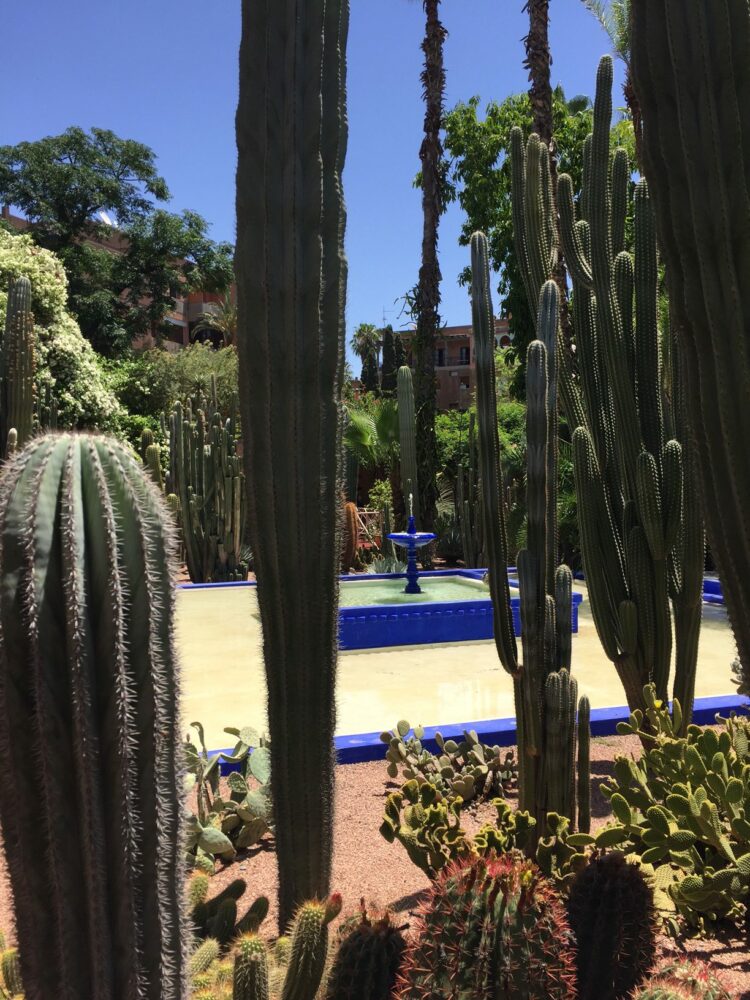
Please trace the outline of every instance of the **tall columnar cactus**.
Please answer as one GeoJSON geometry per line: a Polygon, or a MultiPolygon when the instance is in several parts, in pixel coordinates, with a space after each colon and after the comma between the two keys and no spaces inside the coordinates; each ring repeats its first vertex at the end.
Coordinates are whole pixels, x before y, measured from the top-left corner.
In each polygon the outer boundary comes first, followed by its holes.
{"type": "Polygon", "coordinates": [[[593,856],[572,882],[568,903],[568,915],[577,944],[577,1000],[626,1000],[652,967],[656,952],[656,916],[653,891],[637,864],[630,864],[621,853],[614,852],[601,856],[593,856]]]}
{"type": "MultiPolygon", "coordinates": [[[[177,402],[170,418],[170,466],[168,491],[179,499],[180,523],[188,571],[192,581],[197,583],[247,579],[247,566],[242,557],[245,519],[245,491],[241,460],[236,451],[234,418],[223,420],[214,396],[212,400],[199,399],[188,401],[185,407],[177,402]]],[[[161,477],[158,446],[150,445],[146,450],[146,461],[152,478],[158,483],[161,477]]]]}
{"type": "Polygon", "coordinates": [[[237,248],[235,261],[238,295],[240,386],[244,455],[257,474],[248,475],[249,521],[263,630],[272,750],[272,783],[279,873],[280,921],[286,925],[298,903],[328,892],[332,850],[338,571],[341,551],[338,497],[341,423],[340,403],[344,356],[346,262],[343,247],[345,216],[341,179],[347,140],[345,51],[348,25],[348,0],[312,0],[278,3],[243,0],[243,25],[240,58],[240,96],[237,117],[237,248]],[[296,752],[302,739],[306,753],[296,752]]]}
{"type": "Polygon", "coordinates": [[[421,911],[415,937],[406,950],[396,992],[398,1000],[423,1000],[439,997],[443,1000],[484,1000],[488,997],[502,997],[508,1000],[567,1000],[574,996],[573,941],[561,903],[534,864],[511,854],[487,858],[472,857],[448,867],[431,886],[428,899],[421,911]]]}
{"type": "Polygon", "coordinates": [[[128,449],[107,438],[65,434],[39,437],[4,467],[0,483],[0,743],[6,768],[0,787],[0,820],[13,890],[22,976],[27,1000],[61,997],[121,1000],[180,1000],[186,972],[182,907],[182,790],[177,672],[173,642],[173,541],[161,499],[128,449]]]}
{"type": "Polygon", "coordinates": [[[716,560],[744,674],[750,678],[750,482],[746,455],[750,423],[750,349],[747,337],[750,235],[745,222],[748,210],[748,123],[745,112],[750,102],[750,86],[745,69],[750,51],[750,12],[741,0],[690,3],[678,14],[663,0],[632,0],[632,77],[644,117],[643,162],[652,192],[675,329],[684,368],[690,430],[697,449],[697,469],[710,548],[716,560]]]}
{"type": "MultiPolygon", "coordinates": [[[[560,395],[573,436],[574,467],[584,565],[593,615],[603,648],[616,667],[631,707],[642,706],[643,685],[653,679],[662,698],[666,699],[673,637],[671,601],[675,620],[676,658],[675,693],[691,715],[700,624],[703,547],[702,527],[683,460],[682,440],[671,435],[682,419],[674,398],[670,407],[664,405],[662,339],[657,320],[657,255],[653,216],[646,181],[638,182],[631,197],[630,169],[625,151],[610,152],[612,61],[605,56],[598,72],[593,133],[584,146],[584,183],[576,214],[571,177],[562,174],[557,185],[561,238],[574,289],[574,315],[579,377],[575,380],[563,358],[560,395]],[[634,207],[635,253],[625,249],[626,219],[631,202],[634,207]]],[[[530,301],[557,259],[552,222],[547,157],[536,136],[531,136],[524,151],[520,130],[514,130],[512,160],[515,239],[530,301]]]]}
{"type": "Polygon", "coordinates": [[[418,527],[419,526],[420,510],[416,440],[416,421],[412,375],[408,366],[403,366],[398,369],[397,380],[397,396],[399,423],[400,459],[402,490],[407,516],[409,512],[409,497],[412,496],[412,509],[418,527]]]}
{"type": "Polygon", "coordinates": [[[471,412],[469,418],[467,447],[468,451],[468,459],[464,466],[459,467],[456,482],[456,508],[461,537],[464,562],[467,567],[475,567],[484,565],[482,559],[483,551],[481,526],[480,485],[477,473],[477,461],[476,422],[475,413],[471,412]]]}
{"type": "Polygon", "coordinates": [[[529,345],[527,371],[527,476],[528,546],[518,553],[523,659],[519,660],[513,625],[507,568],[509,562],[505,528],[494,369],[494,327],[486,236],[478,232],[472,238],[472,310],[477,359],[477,403],[483,515],[483,534],[494,613],[494,633],[500,661],[513,678],[519,749],[519,807],[532,813],[543,828],[548,810],[557,811],[575,822],[576,800],[575,762],[577,685],[570,676],[572,580],[570,570],[563,565],[554,569],[557,553],[556,505],[549,502],[557,476],[556,449],[551,441],[556,435],[558,288],[553,280],[541,287],[537,328],[541,338],[529,345]]]}
{"type": "Polygon", "coordinates": [[[31,282],[25,276],[9,281],[5,326],[0,354],[0,444],[3,456],[6,452],[9,433],[13,428],[16,432],[15,447],[23,447],[33,434],[34,407],[35,345],[34,318],[31,309],[31,282]]]}

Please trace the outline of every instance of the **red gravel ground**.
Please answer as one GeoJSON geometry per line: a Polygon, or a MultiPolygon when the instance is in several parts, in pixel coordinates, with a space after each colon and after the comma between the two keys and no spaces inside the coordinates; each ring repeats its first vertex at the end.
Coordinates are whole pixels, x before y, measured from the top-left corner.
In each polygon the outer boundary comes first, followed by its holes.
{"type": "MultiPolygon", "coordinates": [[[[344,913],[356,910],[361,897],[381,907],[389,906],[403,917],[403,922],[408,924],[430,882],[409,860],[399,844],[389,845],[379,834],[385,796],[399,785],[388,781],[383,762],[365,764],[340,766],[337,770],[333,888],[344,896],[344,913]]],[[[710,961],[720,973],[732,997],[750,999],[750,951],[744,940],[674,941],[663,939],[661,945],[663,953],[686,953],[710,961]]],[[[268,934],[275,934],[277,914],[275,904],[277,870],[272,838],[267,838],[259,847],[247,852],[230,864],[218,867],[212,882],[212,892],[217,892],[228,882],[238,877],[246,879],[249,886],[244,900],[248,905],[257,895],[267,895],[271,902],[271,910],[263,928],[268,934]]],[[[592,817],[595,828],[608,820],[608,805],[596,790],[610,771],[614,755],[626,752],[638,754],[639,743],[631,737],[612,737],[592,740],[592,817]]],[[[0,928],[10,931],[12,927],[12,899],[3,868],[0,886],[0,928]]],[[[473,814],[464,812],[465,825],[468,830],[494,816],[493,808],[484,805],[473,814]]]]}

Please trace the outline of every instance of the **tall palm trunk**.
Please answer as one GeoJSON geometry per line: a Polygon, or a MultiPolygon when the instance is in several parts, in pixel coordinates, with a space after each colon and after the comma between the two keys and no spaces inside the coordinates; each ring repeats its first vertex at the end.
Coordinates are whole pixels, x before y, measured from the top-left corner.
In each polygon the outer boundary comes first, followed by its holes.
{"type": "MultiPolygon", "coordinates": [[[[549,42],[549,0],[528,0],[524,7],[529,16],[529,31],[524,40],[525,54],[524,66],[527,70],[530,85],[529,94],[533,117],[533,129],[549,149],[551,187],[553,200],[556,204],[557,178],[557,161],[553,130],[553,98],[551,82],[552,57],[549,42]]],[[[560,297],[560,319],[564,342],[567,348],[560,360],[572,365],[574,356],[571,348],[573,333],[568,305],[566,271],[561,252],[552,275],[558,286],[560,297]]],[[[532,314],[536,313],[536,303],[529,303],[532,314]]],[[[556,208],[553,216],[557,219],[556,208]]]]}
{"type": "Polygon", "coordinates": [[[428,529],[433,525],[436,511],[437,491],[436,477],[437,451],[435,431],[436,402],[435,345],[440,325],[439,307],[441,274],[438,259],[438,228],[442,208],[440,174],[440,164],[443,152],[440,132],[443,118],[445,81],[443,49],[447,33],[439,18],[440,0],[422,0],[426,16],[426,28],[423,42],[424,66],[421,76],[425,103],[424,138],[421,146],[423,227],[422,256],[415,302],[417,325],[414,343],[414,384],[417,434],[416,438],[420,504],[420,527],[428,529]]]}

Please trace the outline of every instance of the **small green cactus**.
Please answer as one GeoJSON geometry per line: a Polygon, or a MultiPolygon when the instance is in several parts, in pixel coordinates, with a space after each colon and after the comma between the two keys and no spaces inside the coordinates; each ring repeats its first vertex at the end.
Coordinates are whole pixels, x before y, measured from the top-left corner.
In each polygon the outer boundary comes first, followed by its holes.
{"type": "Polygon", "coordinates": [[[3,950],[0,956],[0,965],[2,973],[2,979],[5,987],[11,997],[23,994],[23,985],[21,977],[21,972],[17,949],[12,948],[3,950]]]}
{"type": "Polygon", "coordinates": [[[730,1000],[730,994],[710,965],[700,961],[679,958],[663,960],[640,987],[632,995],[632,1000],[730,1000]]]}
{"type": "Polygon", "coordinates": [[[220,943],[216,940],[211,938],[207,938],[200,943],[189,958],[188,969],[189,976],[192,980],[207,972],[217,958],[219,957],[221,949],[220,943]]]}
{"type": "Polygon", "coordinates": [[[390,913],[369,914],[362,898],[358,917],[346,922],[345,927],[339,932],[339,945],[328,977],[325,1000],[391,1000],[406,943],[400,928],[396,926],[390,913]]]}

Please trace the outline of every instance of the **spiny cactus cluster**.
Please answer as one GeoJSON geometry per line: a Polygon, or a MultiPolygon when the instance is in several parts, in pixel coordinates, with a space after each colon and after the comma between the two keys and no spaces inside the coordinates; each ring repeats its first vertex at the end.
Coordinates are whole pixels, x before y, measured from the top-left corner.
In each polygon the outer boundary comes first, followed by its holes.
{"type": "MultiPolygon", "coordinates": [[[[576,209],[571,177],[560,174],[557,193],[562,244],[572,279],[578,378],[573,377],[567,352],[560,352],[561,401],[573,436],[574,467],[583,559],[593,616],[603,648],[616,667],[631,709],[639,707],[643,685],[653,679],[660,697],[666,698],[672,647],[671,601],[675,621],[676,663],[674,691],[688,720],[691,716],[702,603],[703,535],[680,399],[679,355],[675,350],[672,400],[666,401],[662,376],[664,361],[657,312],[658,269],[654,220],[646,180],[639,181],[631,199],[631,172],[625,150],[610,151],[612,60],[605,56],[598,69],[593,132],[583,149],[584,185],[576,209]],[[634,205],[635,254],[626,249],[626,216],[634,205]]],[[[545,281],[552,275],[558,257],[547,152],[536,134],[525,145],[519,128],[512,132],[512,165],[514,236],[529,301],[533,306],[545,281]]]]}
{"type": "MultiPolygon", "coordinates": [[[[518,657],[510,600],[507,544],[498,430],[494,359],[494,315],[491,298],[487,239],[479,232],[472,237],[472,314],[477,363],[477,405],[480,446],[484,544],[489,566],[489,582],[493,605],[495,641],[501,663],[513,679],[519,750],[519,805],[542,825],[548,811],[560,812],[576,823],[577,683],[571,675],[572,574],[567,566],[557,566],[557,345],[559,321],[558,290],[554,280],[543,283],[538,302],[537,332],[540,339],[529,345],[527,368],[527,476],[528,542],[517,558],[521,605],[522,659],[518,657]]],[[[541,199],[548,170],[536,173],[541,199]]],[[[579,765],[580,781],[589,781],[583,772],[587,763],[582,756],[579,765]]]]}
{"type": "Polygon", "coordinates": [[[664,960],[642,985],[633,992],[631,1000],[730,1000],[730,993],[710,966],[705,963],[682,958],[664,960]]]}
{"type": "Polygon", "coordinates": [[[34,406],[35,344],[34,317],[31,311],[32,286],[27,277],[19,277],[9,281],[4,332],[0,349],[0,455],[6,456],[23,447],[31,437],[34,429],[34,406]]]}
{"type": "Polygon", "coordinates": [[[395,995],[401,1000],[435,1000],[483,1000],[490,996],[501,996],[511,1000],[567,1000],[574,995],[575,978],[572,936],[562,907],[555,893],[532,863],[509,854],[495,858],[473,858],[454,864],[441,874],[431,888],[428,900],[421,909],[415,937],[406,952],[395,995]]]}
{"type": "Polygon", "coordinates": [[[328,926],[341,910],[341,897],[335,894],[324,901],[313,901],[303,904],[296,913],[287,936],[280,937],[271,948],[254,932],[244,932],[234,940],[230,961],[218,958],[218,942],[208,939],[194,952],[191,1000],[205,1000],[209,997],[224,1000],[314,1000],[324,980],[328,953],[328,926]]]}
{"type": "Polygon", "coordinates": [[[652,890],[637,865],[629,863],[622,854],[615,852],[593,857],[572,883],[568,903],[570,925],[576,939],[577,989],[578,1000],[624,1000],[652,967],[656,951],[656,921],[652,890]]]}
{"type": "MultiPolygon", "coordinates": [[[[190,579],[195,583],[246,580],[248,567],[243,557],[245,517],[245,481],[241,460],[236,451],[236,421],[233,414],[224,420],[219,411],[213,378],[211,399],[189,400],[185,406],[177,402],[169,419],[169,441],[170,457],[166,488],[168,494],[176,497],[186,562],[190,579]]],[[[160,455],[155,444],[149,444],[145,451],[144,460],[151,476],[157,483],[161,478],[160,455]]]]}
{"type": "Polygon", "coordinates": [[[181,995],[185,974],[182,877],[182,808],[177,667],[173,645],[173,543],[162,501],[127,448],[106,437],[64,434],[38,437],[4,466],[0,488],[0,738],[6,771],[0,786],[0,819],[13,892],[23,982],[29,1000],[55,996],[140,998],[154,1000],[181,995]]]}

